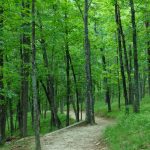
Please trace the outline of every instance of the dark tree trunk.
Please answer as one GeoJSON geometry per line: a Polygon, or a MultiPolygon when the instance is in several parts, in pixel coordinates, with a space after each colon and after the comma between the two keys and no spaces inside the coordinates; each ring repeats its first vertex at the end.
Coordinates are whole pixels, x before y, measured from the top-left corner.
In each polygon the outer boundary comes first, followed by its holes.
{"type": "Polygon", "coordinates": [[[136,28],[135,17],[135,13],[134,4],[133,0],[129,0],[131,9],[131,20],[132,24],[133,38],[133,42],[134,58],[134,89],[135,99],[133,105],[135,114],[136,112],[137,114],[140,110],[140,106],[139,91],[139,73],[138,60],[138,56],[137,41],[137,33],[136,28]]]}
{"type": "MultiPolygon", "coordinates": [[[[129,64],[130,74],[131,74],[133,70],[132,63],[133,58],[132,53],[132,48],[130,44],[129,46],[129,64]]],[[[130,90],[131,94],[130,92],[131,96],[131,101],[129,101],[129,104],[133,104],[134,100],[134,93],[133,89],[134,91],[133,86],[133,81],[131,77],[131,83],[130,88],[131,86],[131,92],[130,90]]]]}
{"type": "Polygon", "coordinates": [[[130,112],[129,111],[128,104],[128,96],[127,92],[126,79],[124,69],[123,59],[122,54],[121,38],[121,32],[119,26],[119,20],[118,11],[118,7],[117,0],[116,0],[115,7],[115,15],[117,28],[118,40],[118,48],[119,52],[120,66],[121,74],[123,82],[123,89],[124,93],[125,103],[126,113],[130,112]]]}
{"type": "Polygon", "coordinates": [[[69,114],[70,112],[70,63],[69,50],[68,37],[68,33],[67,18],[67,14],[65,11],[65,46],[66,60],[66,73],[67,81],[66,79],[67,83],[66,85],[67,89],[67,96],[66,94],[67,98],[66,100],[67,108],[66,122],[66,126],[69,126],[70,122],[69,119],[70,121],[69,117],[70,118],[69,114]]]}
{"type": "Polygon", "coordinates": [[[14,130],[13,116],[12,102],[12,99],[7,100],[9,101],[9,115],[10,127],[10,131],[12,137],[14,130]]]}
{"type": "MultiPolygon", "coordinates": [[[[21,37],[21,56],[22,62],[21,67],[21,77],[22,75],[21,84],[21,98],[20,107],[22,115],[21,122],[22,120],[21,127],[21,136],[23,137],[27,136],[27,121],[28,103],[28,98],[29,84],[28,79],[29,75],[29,71],[30,53],[30,35],[29,37],[30,22],[28,21],[22,24],[23,32],[22,36],[21,37]]],[[[28,0],[26,1],[22,0],[22,18],[25,19],[29,19],[30,13],[30,4],[28,0]]]]}
{"type": "MultiPolygon", "coordinates": [[[[105,90],[105,99],[108,106],[108,112],[111,112],[111,105],[110,92],[110,87],[109,87],[107,74],[105,74],[104,80],[105,90]]],[[[106,60],[103,50],[103,49],[100,50],[103,52],[102,56],[103,68],[103,69],[105,73],[107,72],[106,65],[106,60]]]]}
{"type": "Polygon", "coordinates": [[[41,109],[41,104],[40,97],[40,93],[39,80],[37,80],[37,93],[38,103],[38,107],[40,115],[42,114],[41,109]]]}
{"type": "MultiPolygon", "coordinates": [[[[150,41],[148,38],[147,45],[147,53],[148,57],[147,55],[148,65],[148,91],[150,96],[150,41]]],[[[145,24],[147,32],[147,37],[149,37],[150,35],[150,22],[146,22],[145,24]]]]}
{"type": "Polygon", "coordinates": [[[118,52],[119,54],[118,49],[117,47],[117,64],[118,68],[117,68],[118,82],[118,107],[120,111],[121,109],[121,91],[120,82],[120,78],[119,65],[119,59],[118,52]]]}
{"type": "Polygon", "coordinates": [[[4,54],[3,43],[3,21],[4,17],[3,16],[4,12],[2,4],[3,5],[1,2],[0,9],[0,69],[1,67],[0,76],[0,144],[4,141],[5,137],[5,133],[6,119],[6,103],[3,93],[4,86],[3,81],[3,73],[2,69],[3,71],[4,62],[3,58],[4,54]]]}
{"type": "Polygon", "coordinates": [[[69,48],[67,43],[66,48],[66,67],[67,81],[67,102],[66,100],[67,106],[67,111],[66,122],[66,126],[69,126],[70,122],[69,124],[69,120],[70,116],[69,118],[70,108],[70,65],[69,61],[68,48],[69,48]]]}
{"type": "Polygon", "coordinates": [[[67,54],[69,54],[69,58],[72,71],[74,80],[75,88],[77,101],[76,102],[77,111],[76,112],[76,119],[78,123],[79,121],[79,113],[80,109],[79,102],[79,94],[77,82],[76,75],[74,69],[74,68],[71,57],[70,52],[67,54]]]}
{"type": "Polygon", "coordinates": [[[54,79],[52,75],[50,73],[49,69],[50,69],[49,65],[47,52],[46,48],[46,44],[43,34],[43,27],[39,12],[37,12],[38,17],[39,21],[40,29],[41,39],[40,41],[43,53],[43,58],[45,66],[48,70],[47,79],[47,85],[46,87],[42,81],[40,81],[47,97],[49,104],[51,108],[51,122],[52,126],[54,126],[58,128],[60,128],[61,124],[60,120],[57,114],[57,108],[54,96],[54,79]]]}
{"type": "Polygon", "coordinates": [[[132,104],[132,88],[131,73],[129,67],[128,55],[126,54],[128,54],[127,50],[126,45],[125,35],[123,30],[121,18],[119,5],[117,3],[118,7],[118,17],[119,27],[122,39],[122,43],[124,51],[124,54],[125,66],[127,73],[128,77],[129,89],[129,96],[128,94],[129,98],[129,104],[132,104]]]}
{"type": "Polygon", "coordinates": [[[90,44],[89,38],[88,23],[88,14],[89,4],[89,0],[85,0],[84,3],[84,36],[85,36],[84,38],[85,42],[84,40],[85,51],[86,65],[85,63],[86,77],[86,119],[87,123],[93,124],[94,122],[95,124],[94,111],[94,101],[92,89],[92,84],[91,67],[91,61],[90,44]]]}
{"type": "MultiPolygon", "coordinates": [[[[68,20],[67,3],[67,0],[66,0],[66,4],[65,17],[65,42],[66,58],[66,63],[67,69],[66,67],[67,71],[66,69],[66,74],[69,74],[69,68],[71,67],[72,72],[74,80],[75,87],[76,97],[77,98],[76,103],[77,110],[75,116],[76,114],[76,121],[79,122],[79,110],[80,112],[79,108],[80,110],[79,105],[79,95],[76,76],[74,69],[73,62],[72,64],[72,59],[70,53],[68,39],[68,24],[67,20],[68,20]]],[[[67,78],[67,87],[70,88],[70,84],[68,87],[69,81],[68,76],[67,78]]],[[[71,90],[67,89],[68,92],[67,93],[71,90]]],[[[68,99],[67,97],[67,101],[68,103],[68,99]]]]}
{"type": "Polygon", "coordinates": [[[40,117],[38,107],[37,91],[37,80],[36,65],[36,54],[35,39],[35,0],[32,0],[32,85],[33,95],[34,111],[34,123],[35,129],[34,127],[35,133],[35,145],[36,145],[35,149],[37,150],[41,150],[40,137],[40,127],[39,123],[40,121],[40,117]]]}
{"type": "Polygon", "coordinates": [[[143,76],[143,84],[142,89],[143,87],[142,94],[142,98],[146,97],[145,96],[145,92],[146,80],[147,78],[145,74],[143,76]]]}

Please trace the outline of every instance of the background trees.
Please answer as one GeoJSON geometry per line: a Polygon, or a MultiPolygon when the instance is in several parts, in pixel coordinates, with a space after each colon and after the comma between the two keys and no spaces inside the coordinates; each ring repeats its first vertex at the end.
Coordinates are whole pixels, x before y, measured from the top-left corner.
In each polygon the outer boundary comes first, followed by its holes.
{"type": "Polygon", "coordinates": [[[149,89],[149,23],[149,0],[146,6],[144,2],[132,1],[117,1],[111,0],[106,2],[105,0],[100,1],[96,0],[91,1],[87,0],[78,0],[74,1],[68,0],[57,0],[46,1],[37,0],[34,15],[30,13],[32,4],[30,0],[12,0],[9,2],[0,3],[0,64],[1,68],[0,77],[0,112],[1,126],[0,133],[3,139],[5,126],[7,131],[7,136],[19,134],[22,136],[30,135],[33,130],[35,112],[33,108],[37,98],[38,102],[38,107],[40,115],[40,119],[41,131],[43,123],[47,123],[47,128],[45,132],[48,132],[65,125],[69,125],[72,121],[69,116],[69,112],[72,111],[75,113],[77,122],[82,119],[82,109],[86,107],[87,123],[94,123],[94,100],[106,103],[109,111],[113,111],[113,106],[111,107],[112,102],[119,102],[119,109],[122,103],[122,97],[125,98],[126,111],[128,111],[130,104],[134,103],[134,111],[137,112],[140,110],[139,106],[140,99],[148,93],[149,89]],[[32,57],[36,62],[36,66],[32,66],[31,60],[34,50],[36,46],[36,56],[32,57]],[[34,81],[34,92],[38,94],[36,99],[32,89],[32,81],[34,81]],[[33,79],[33,72],[35,68],[36,74],[33,79]],[[3,120],[7,119],[6,124],[3,120]],[[60,114],[64,111],[64,115],[60,114]],[[65,115],[67,110],[67,116],[65,115]]]}
{"type": "Polygon", "coordinates": [[[0,4],[0,35],[1,33],[0,42],[0,143],[4,140],[5,136],[5,132],[6,118],[6,104],[7,104],[5,100],[4,93],[3,94],[4,90],[4,86],[3,79],[4,73],[3,75],[4,59],[3,60],[4,52],[4,46],[3,35],[3,31],[4,15],[4,7],[2,1],[0,4]]]}

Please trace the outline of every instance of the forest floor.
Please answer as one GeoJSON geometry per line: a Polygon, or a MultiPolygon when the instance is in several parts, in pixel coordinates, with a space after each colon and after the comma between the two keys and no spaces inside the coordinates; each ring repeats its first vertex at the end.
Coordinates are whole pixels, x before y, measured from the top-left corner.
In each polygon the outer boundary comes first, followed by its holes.
{"type": "MultiPolygon", "coordinates": [[[[96,124],[91,126],[91,125],[82,124],[78,126],[73,127],[55,131],[56,132],[45,134],[45,135],[41,137],[41,142],[42,150],[108,150],[108,149],[103,139],[102,134],[103,136],[103,131],[109,126],[113,124],[115,122],[111,119],[105,119],[100,117],[96,117],[95,120],[96,120],[96,124]]],[[[34,137],[27,137],[27,138],[17,141],[11,148],[11,150],[30,150],[34,149],[34,137]]],[[[70,115],[74,120],[75,118],[73,111],[72,113],[71,111],[70,115]]],[[[83,115],[83,121],[85,117],[85,116],[84,112],[83,115]]]]}

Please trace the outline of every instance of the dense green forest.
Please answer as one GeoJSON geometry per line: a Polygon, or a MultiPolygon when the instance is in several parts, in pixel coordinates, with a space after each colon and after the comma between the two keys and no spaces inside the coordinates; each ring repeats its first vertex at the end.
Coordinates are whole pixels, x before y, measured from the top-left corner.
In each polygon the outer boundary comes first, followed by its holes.
{"type": "MultiPolygon", "coordinates": [[[[0,144],[0,148],[5,148],[8,142],[16,141],[23,138],[35,135],[35,150],[44,149],[39,137],[51,132],[71,125],[82,120],[94,128],[97,122],[97,117],[103,117],[107,120],[112,119],[115,124],[111,127],[105,128],[102,138],[109,149],[116,150],[129,150],[150,149],[150,75],[150,0],[50,0],[0,0],[0,144]],[[74,112],[75,118],[71,117],[74,112]]],[[[11,149],[10,147],[5,149],[11,149]]]]}

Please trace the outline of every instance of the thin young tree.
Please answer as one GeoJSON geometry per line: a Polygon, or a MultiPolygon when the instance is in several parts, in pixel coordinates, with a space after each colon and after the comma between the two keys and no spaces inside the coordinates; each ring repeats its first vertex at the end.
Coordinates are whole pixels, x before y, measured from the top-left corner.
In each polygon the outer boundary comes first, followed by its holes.
{"type": "Polygon", "coordinates": [[[121,36],[121,32],[119,26],[119,21],[118,6],[118,2],[119,1],[115,0],[115,14],[117,29],[118,43],[119,58],[120,62],[120,67],[122,79],[123,81],[122,80],[123,86],[123,90],[125,101],[125,105],[126,113],[130,112],[129,111],[128,104],[128,96],[127,92],[126,79],[125,75],[124,66],[122,52],[121,36]]]}
{"type": "MultiPolygon", "coordinates": [[[[150,41],[148,38],[147,43],[147,54],[148,68],[148,83],[149,91],[148,89],[149,93],[150,96],[150,41]]],[[[150,22],[147,20],[145,23],[147,33],[147,37],[149,37],[150,33],[150,22]]]]}
{"type": "Polygon", "coordinates": [[[67,87],[66,85],[67,89],[67,100],[66,98],[67,109],[66,124],[66,126],[69,126],[70,122],[69,119],[70,121],[70,115],[69,117],[70,109],[70,66],[69,51],[68,36],[68,30],[67,21],[68,19],[67,12],[65,12],[65,46],[66,60],[66,71],[67,83],[67,87]]]}
{"type": "Polygon", "coordinates": [[[0,144],[2,144],[2,142],[3,142],[5,138],[5,134],[6,120],[6,115],[7,109],[6,111],[7,106],[6,108],[6,103],[3,92],[4,87],[3,78],[3,73],[4,61],[3,57],[4,57],[3,39],[2,36],[3,38],[3,30],[4,16],[3,18],[4,12],[3,4],[4,3],[0,2],[0,144]]]}
{"type": "Polygon", "coordinates": [[[135,18],[135,13],[134,2],[133,0],[129,0],[130,4],[131,11],[131,15],[132,29],[133,44],[133,48],[134,62],[134,93],[135,97],[133,105],[134,112],[137,113],[140,111],[140,105],[139,90],[139,72],[138,57],[137,41],[137,32],[135,18]]]}
{"type": "Polygon", "coordinates": [[[35,133],[35,144],[36,148],[34,149],[39,150],[41,150],[40,137],[40,132],[39,119],[40,119],[38,107],[37,91],[37,78],[36,63],[36,53],[35,38],[35,0],[32,0],[32,85],[33,95],[34,111],[34,123],[35,129],[34,127],[35,133]]]}
{"type": "Polygon", "coordinates": [[[40,34],[41,38],[40,40],[43,56],[44,64],[48,71],[46,82],[47,82],[46,87],[42,80],[41,79],[41,83],[43,87],[46,94],[47,99],[51,108],[51,126],[53,126],[59,128],[60,128],[61,124],[61,122],[58,116],[57,112],[57,108],[54,96],[54,77],[51,75],[50,70],[50,66],[49,64],[47,51],[46,42],[44,38],[43,31],[43,26],[41,18],[39,11],[37,12],[39,25],[40,29],[40,34]]]}
{"type": "Polygon", "coordinates": [[[127,72],[128,82],[129,85],[127,86],[129,87],[128,92],[129,104],[132,104],[133,97],[132,94],[133,96],[132,91],[132,87],[131,74],[129,66],[128,54],[127,56],[128,53],[126,44],[126,40],[125,35],[123,29],[121,17],[120,9],[119,4],[117,4],[118,6],[118,20],[120,32],[121,34],[122,44],[124,52],[125,67],[127,72]]]}
{"type": "Polygon", "coordinates": [[[89,9],[91,5],[92,1],[93,0],[84,0],[84,11],[82,11],[80,4],[79,5],[78,0],[75,0],[75,2],[80,12],[81,16],[83,20],[84,26],[84,41],[85,57],[85,65],[86,81],[86,103],[85,101],[86,109],[86,119],[87,123],[92,124],[96,123],[95,122],[94,109],[94,100],[92,84],[91,67],[91,57],[90,46],[89,33],[89,29],[88,25],[89,21],[88,22],[89,18],[89,9]]]}
{"type": "Polygon", "coordinates": [[[29,70],[30,52],[30,35],[29,37],[30,31],[30,23],[29,19],[30,13],[30,2],[27,0],[22,0],[22,9],[21,11],[22,19],[27,21],[24,21],[21,27],[23,29],[20,41],[21,46],[20,50],[21,60],[21,89],[20,104],[20,108],[19,106],[20,112],[20,120],[19,120],[21,135],[23,137],[27,136],[27,117],[28,103],[29,83],[28,79],[29,75],[29,70]]]}
{"type": "MultiPolygon", "coordinates": [[[[110,93],[110,89],[107,75],[109,74],[106,74],[104,78],[105,93],[105,100],[107,104],[108,108],[108,112],[111,112],[112,108],[111,110],[111,102],[110,93]]],[[[101,51],[103,54],[102,55],[103,69],[105,73],[107,72],[107,68],[106,59],[103,49],[101,49],[101,51]]]]}
{"type": "Polygon", "coordinates": [[[91,67],[91,59],[90,44],[89,35],[88,22],[89,24],[88,20],[89,18],[88,14],[90,5],[90,1],[89,0],[85,0],[84,3],[84,40],[85,56],[86,61],[85,63],[86,79],[86,119],[87,123],[93,124],[94,122],[95,124],[94,111],[94,100],[92,88],[92,84],[91,67]]]}

